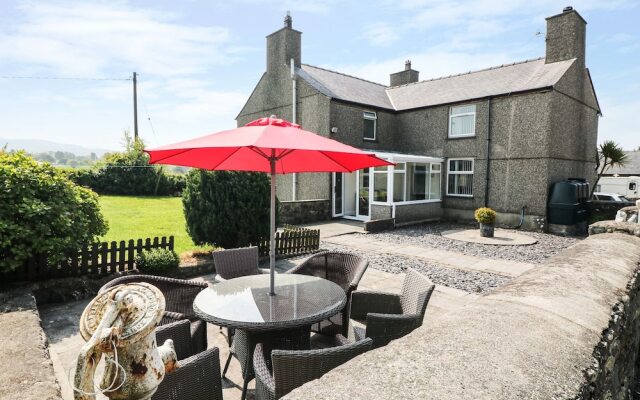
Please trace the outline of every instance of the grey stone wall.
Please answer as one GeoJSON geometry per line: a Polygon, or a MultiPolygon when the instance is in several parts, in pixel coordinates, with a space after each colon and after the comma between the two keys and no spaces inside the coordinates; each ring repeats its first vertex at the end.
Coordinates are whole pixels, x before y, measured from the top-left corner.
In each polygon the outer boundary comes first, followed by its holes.
{"type": "Polygon", "coordinates": [[[392,207],[387,205],[383,205],[371,204],[370,207],[371,220],[381,220],[388,219],[392,218],[392,207]]]}
{"type": "Polygon", "coordinates": [[[331,201],[324,199],[318,199],[314,200],[290,201],[282,201],[279,203],[280,207],[279,211],[280,215],[280,223],[287,224],[300,224],[328,220],[331,216],[331,201]]]}
{"type": "Polygon", "coordinates": [[[359,356],[289,394],[285,399],[328,399],[343,398],[372,400],[393,398],[464,399],[585,399],[630,399],[638,380],[640,333],[640,295],[638,287],[638,269],[640,265],[640,238],[623,233],[607,233],[589,237],[494,291],[451,312],[431,315],[427,306],[427,323],[406,336],[387,345],[359,356]]]}
{"type": "Polygon", "coordinates": [[[365,149],[383,151],[389,151],[397,148],[396,139],[396,119],[394,114],[390,111],[362,105],[351,104],[335,101],[331,101],[330,112],[330,127],[338,127],[338,132],[330,136],[331,138],[352,146],[365,149]],[[365,111],[376,112],[377,116],[376,127],[376,141],[364,140],[363,136],[364,130],[364,123],[363,112],[365,111]]]}
{"type": "Polygon", "coordinates": [[[443,214],[442,209],[442,203],[438,202],[432,203],[414,204],[396,205],[395,219],[396,225],[400,225],[411,222],[437,219],[441,218],[443,214]]]}

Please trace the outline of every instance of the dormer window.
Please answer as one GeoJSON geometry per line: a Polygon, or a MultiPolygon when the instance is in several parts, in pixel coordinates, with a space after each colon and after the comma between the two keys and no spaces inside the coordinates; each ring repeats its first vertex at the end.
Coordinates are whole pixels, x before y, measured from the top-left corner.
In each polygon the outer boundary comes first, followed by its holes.
{"type": "Polygon", "coordinates": [[[373,112],[364,111],[363,114],[364,122],[364,126],[363,139],[367,140],[376,141],[376,129],[377,113],[373,112]]]}
{"type": "Polygon", "coordinates": [[[454,106],[450,107],[449,126],[449,138],[454,138],[475,136],[476,105],[474,103],[470,105],[454,106]]]}

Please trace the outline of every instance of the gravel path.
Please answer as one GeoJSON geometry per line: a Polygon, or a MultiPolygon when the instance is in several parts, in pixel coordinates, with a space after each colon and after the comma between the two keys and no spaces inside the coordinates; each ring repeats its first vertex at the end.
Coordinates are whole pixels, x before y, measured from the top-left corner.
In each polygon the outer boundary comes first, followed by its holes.
{"type": "Polygon", "coordinates": [[[510,278],[490,273],[463,271],[418,259],[380,253],[367,252],[326,242],[321,242],[320,247],[323,249],[333,251],[348,251],[363,256],[369,260],[369,267],[396,274],[403,272],[406,268],[411,267],[427,275],[434,283],[472,293],[481,293],[489,291],[508,282],[510,278]]]}
{"type": "Polygon", "coordinates": [[[458,252],[468,255],[535,263],[541,263],[558,252],[578,242],[583,238],[562,237],[543,233],[525,232],[520,233],[536,238],[538,242],[532,245],[518,246],[501,246],[470,243],[449,239],[441,236],[442,232],[455,229],[470,229],[473,225],[467,225],[447,223],[432,223],[401,228],[390,231],[369,234],[371,239],[394,243],[408,244],[458,252]]]}

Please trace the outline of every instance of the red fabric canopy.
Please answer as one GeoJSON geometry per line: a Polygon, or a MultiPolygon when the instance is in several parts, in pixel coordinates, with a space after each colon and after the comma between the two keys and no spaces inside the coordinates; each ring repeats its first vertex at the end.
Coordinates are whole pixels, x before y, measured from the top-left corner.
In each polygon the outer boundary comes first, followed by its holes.
{"type": "Polygon", "coordinates": [[[301,129],[299,125],[281,119],[271,118],[262,118],[235,129],[220,132],[181,142],[152,149],[145,150],[150,156],[150,164],[167,164],[193,167],[211,170],[224,170],[270,172],[270,157],[276,157],[276,173],[281,174],[297,172],[350,172],[369,167],[392,165],[389,162],[361,150],[301,129]]]}

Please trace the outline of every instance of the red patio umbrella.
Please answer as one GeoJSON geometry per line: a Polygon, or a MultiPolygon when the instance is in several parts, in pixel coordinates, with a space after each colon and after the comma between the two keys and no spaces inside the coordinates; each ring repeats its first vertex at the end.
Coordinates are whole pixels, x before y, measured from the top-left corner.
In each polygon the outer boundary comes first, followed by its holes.
{"type": "Polygon", "coordinates": [[[145,150],[150,156],[150,164],[168,164],[215,170],[253,171],[271,173],[270,265],[271,277],[270,294],[274,294],[275,238],[275,175],[298,172],[350,172],[369,167],[392,165],[388,162],[372,154],[302,129],[299,125],[271,117],[256,120],[236,129],[228,130],[173,144],[145,150]]]}

